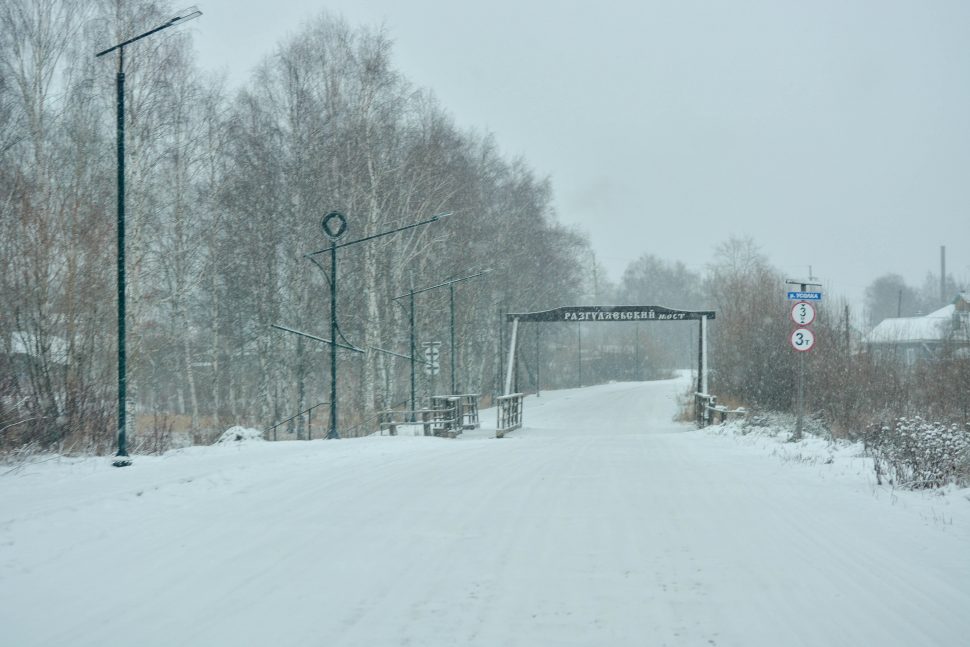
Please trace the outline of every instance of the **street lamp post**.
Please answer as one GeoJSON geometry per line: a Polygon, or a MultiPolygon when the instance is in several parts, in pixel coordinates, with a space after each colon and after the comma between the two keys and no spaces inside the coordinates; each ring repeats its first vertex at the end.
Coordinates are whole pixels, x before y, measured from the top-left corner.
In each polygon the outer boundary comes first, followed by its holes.
{"type": "Polygon", "coordinates": [[[125,264],[125,158],[124,87],[125,83],[124,64],[124,47],[157,32],[200,16],[202,12],[195,7],[191,7],[182,11],[161,25],[99,52],[94,56],[99,57],[118,50],[118,69],[116,78],[117,96],[117,287],[118,313],[117,317],[118,343],[117,361],[118,369],[118,446],[114,466],[119,467],[130,465],[132,460],[128,457],[126,432],[127,424],[126,334],[126,287],[125,264]]]}
{"type": "Polygon", "coordinates": [[[412,359],[410,362],[410,400],[411,420],[414,423],[415,399],[415,364],[414,357],[416,357],[415,313],[414,289],[412,280],[411,288],[409,292],[409,303],[410,307],[409,311],[410,341],[410,352],[412,359]]]}
{"type": "Polygon", "coordinates": [[[453,282],[449,287],[450,323],[450,361],[451,395],[458,395],[456,383],[456,363],[455,340],[455,288],[453,282]]]}
{"type": "Polygon", "coordinates": [[[411,364],[411,411],[415,410],[415,351],[415,316],[414,295],[444,287],[450,287],[450,330],[451,352],[451,395],[456,395],[456,376],[455,327],[455,302],[454,285],[487,274],[493,270],[487,269],[477,273],[446,281],[445,282],[416,290],[412,288],[405,294],[393,298],[394,301],[409,297],[410,343],[412,359],[411,364]]]}
{"type": "Polygon", "coordinates": [[[327,437],[329,439],[340,438],[337,429],[337,357],[336,353],[337,317],[337,266],[336,257],[337,241],[346,232],[347,226],[345,217],[337,211],[327,213],[322,222],[322,227],[325,234],[333,243],[330,249],[330,334],[332,342],[330,349],[331,386],[330,401],[330,424],[327,437]]]}
{"type": "Polygon", "coordinates": [[[406,230],[432,223],[451,215],[451,213],[438,214],[427,220],[347,242],[340,243],[336,241],[345,233],[347,226],[345,217],[338,212],[334,211],[327,214],[322,221],[323,230],[332,243],[330,247],[305,255],[315,263],[314,255],[329,252],[331,260],[330,277],[330,318],[331,340],[330,348],[331,382],[330,427],[327,435],[328,439],[340,439],[337,427],[337,380],[336,337],[338,328],[336,310],[337,290],[336,273],[337,269],[336,256],[336,249],[364,242],[406,230]]]}

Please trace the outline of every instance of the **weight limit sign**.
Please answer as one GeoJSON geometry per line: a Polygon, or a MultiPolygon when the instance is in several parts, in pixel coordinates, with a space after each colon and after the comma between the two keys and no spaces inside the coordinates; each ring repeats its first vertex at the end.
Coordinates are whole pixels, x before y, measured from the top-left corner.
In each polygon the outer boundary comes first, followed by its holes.
{"type": "Polygon", "coordinates": [[[816,311],[813,304],[803,301],[793,304],[790,315],[793,322],[799,326],[808,326],[812,324],[816,317],[816,311]]]}
{"type": "Polygon", "coordinates": [[[796,351],[803,352],[810,350],[814,346],[815,342],[814,332],[807,328],[798,328],[791,333],[790,340],[790,344],[796,351]]]}

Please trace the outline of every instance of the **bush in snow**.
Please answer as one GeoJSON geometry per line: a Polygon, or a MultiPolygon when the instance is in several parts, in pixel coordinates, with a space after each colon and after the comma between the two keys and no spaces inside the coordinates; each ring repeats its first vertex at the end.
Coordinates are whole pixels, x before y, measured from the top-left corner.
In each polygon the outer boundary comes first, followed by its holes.
{"type": "Polygon", "coordinates": [[[934,423],[916,416],[898,418],[891,424],[876,424],[868,426],[864,438],[865,449],[873,459],[878,484],[886,480],[889,484],[911,488],[924,488],[939,487],[952,482],[963,485],[970,482],[970,425],[934,423]]]}
{"type": "Polygon", "coordinates": [[[260,430],[238,426],[233,426],[225,431],[216,442],[219,444],[228,444],[236,442],[259,440],[263,440],[263,432],[260,430]]]}
{"type": "MultiPolygon", "coordinates": [[[[793,436],[797,425],[797,417],[793,414],[774,412],[758,412],[750,415],[740,423],[741,434],[771,432],[771,436],[783,432],[793,436]]],[[[832,434],[824,419],[818,415],[808,415],[803,418],[803,434],[831,440],[832,434]]]]}

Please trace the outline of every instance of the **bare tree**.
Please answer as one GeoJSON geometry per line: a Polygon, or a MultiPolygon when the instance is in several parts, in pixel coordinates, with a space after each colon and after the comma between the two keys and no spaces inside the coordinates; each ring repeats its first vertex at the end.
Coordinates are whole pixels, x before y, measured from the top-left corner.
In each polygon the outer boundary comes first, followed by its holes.
{"type": "Polygon", "coordinates": [[[717,246],[705,280],[708,296],[717,311],[716,325],[711,325],[711,364],[715,371],[714,383],[719,394],[754,405],[780,410],[790,410],[793,390],[793,357],[786,343],[789,328],[782,280],[752,239],[733,238],[717,246]]]}

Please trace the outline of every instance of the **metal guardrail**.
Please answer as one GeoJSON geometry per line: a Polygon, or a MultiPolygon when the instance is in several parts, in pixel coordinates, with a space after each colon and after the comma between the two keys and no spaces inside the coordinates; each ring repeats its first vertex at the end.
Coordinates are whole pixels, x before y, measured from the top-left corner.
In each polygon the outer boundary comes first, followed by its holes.
{"type": "Polygon", "coordinates": [[[524,394],[519,393],[496,397],[497,412],[496,438],[503,438],[506,433],[513,431],[522,427],[522,405],[524,394]]]}

